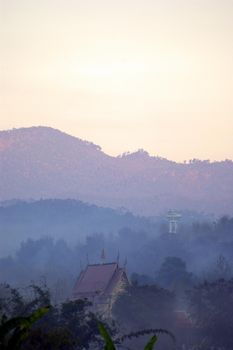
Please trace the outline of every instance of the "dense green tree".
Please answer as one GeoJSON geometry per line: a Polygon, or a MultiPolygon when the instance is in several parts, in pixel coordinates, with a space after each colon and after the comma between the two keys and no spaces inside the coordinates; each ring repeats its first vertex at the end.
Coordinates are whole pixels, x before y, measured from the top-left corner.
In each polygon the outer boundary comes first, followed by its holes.
{"type": "Polygon", "coordinates": [[[44,285],[40,286],[36,285],[32,285],[23,289],[21,293],[18,289],[14,288],[7,284],[0,284],[0,316],[4,315],[8,318],[9,317],[20,317],[29,315],[40,307],[44,307],[50,304],[50,294],[48,288],[44,285]]]}
{"type": "Polygon", "coordinates": [[[167,257],[162,264],[158,272],[156,277],[156,281],[163,287],[168,289],[173,290],[179,293],[181,291],[191,286],[193,281],[193,277],[191,273],[187,272],[186,267],[186,263],[181,259],[177,257],[167,257]]]}
{"type": "Polygon", "coordinates": [[[45,330],[40,327],[35,327],[30,333],[28,339],[24,342],[22,350],[73,350],[77,349],[76,341],[73,336],[69,330],[63,327],[55,327],[49,330],[45,330]]]}
{"type": "MultiPolygon", "coordinates": [[[[23,342],[22,349],[29,350],[59,350],[88,349],[93,344],[98,345],[100,341],[98,326],[99,316],[93,314],[90,310],[91,303],[86,300],[76,300],[74,301],[67,301],[57,306],[51,306],[49,312],[33,326],[26,340],[23,342]]],[[[4,322],[13,317],[21,318],[28,317],[39,308],[50,304],[50,297],[48,289],[44,286],[40,286],[32,285],[24,291],[24,295],[16,289],[12,288],[8,285],[0,285],[0,317],[4,322]]],[[[111,334],[114,334],[113,325],[107,327],[111,334]]]]}
{"type": "Polygon", "coordinates": [[[119,297],[116,302],[113,309],[113,314],[119,324],[127,330],[147,328],[170,328],[173,322],[173,313],[175,302],[175,297],[173,293],[154,285],[148,286],[143,286],[131,285],[126,291],[126,292],[119,297]]]}
{"type": "Polygon", "coordinates": [[[226,350],[233,350],[233,339],[232,335],[233,325],[233,279],[229,280],[220,279],[213,282],[205,282],[195,287],[187,293],[189,304],[189,310],[192,321],[201,340],[204,340],[209,347],[213,346],[226,350]]]}
{"type": "Polygon", "coordinates": [[[39,320],[49,312],[50,306],[45,307],[37,309],[33,313],[26,317],[15,317],[8,319],[4,314],[1,318],[0,323],[0,350],[19,350],[23,348],[27,339],[30,335],[31,327],[39,320]]]}
{"type": "Polygon", "coordinates": [[[154,284],[154,280],[149,276],[145,274],[141,274],[133,273],[131,276],[131,280],[132,284],[137,285],[143,286],[148,285],[152,285],[154,284]]]}

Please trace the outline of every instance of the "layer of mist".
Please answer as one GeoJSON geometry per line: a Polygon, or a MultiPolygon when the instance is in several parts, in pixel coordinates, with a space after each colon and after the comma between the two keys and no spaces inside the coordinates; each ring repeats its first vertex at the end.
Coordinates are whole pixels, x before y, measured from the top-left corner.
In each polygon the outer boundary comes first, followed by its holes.
{"type": "Polygon", "coordinates": [[[1,248],[6,245],[14,247],[8,255],[3,256],[4,248],[0,262],[0,282],[7,282],[17,286],[26,284],[32,281],[38,281],[42,278],[46,280],[58,299],[71,296],[74,283],[80,272],[89,263],[101,263],[101,251],[105,249],[106,263],[119,260],[119,264],[126,267],[128,275],[134,278],[138,283],[147,284],[159,283],[163,287],[174,287],[176,271],[170,277],[170,281],[166,281],[160,274],[165,259],[172,258],[170,265],[175,266],[178,270],[189,274],[193,284],[196,280],[213,279],[219,277],[230,277],[232,273],[233,247],[233,218],[223,217],[214,222],[208,217],[188,213],[184,213],[176,234],[169,234],[166,218],[150,218],[136,217],[129,213],[121,213],[105,208],[100,208],[75,201],[47,200],[29,203],[20,202],[0,208],[1,231],[1,248]]]}

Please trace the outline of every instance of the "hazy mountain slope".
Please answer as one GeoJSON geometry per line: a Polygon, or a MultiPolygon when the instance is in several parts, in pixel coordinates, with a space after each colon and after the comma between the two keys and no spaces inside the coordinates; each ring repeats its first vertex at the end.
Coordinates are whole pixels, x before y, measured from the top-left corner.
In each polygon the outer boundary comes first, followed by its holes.
{"type": "Polygon", "coordinates": [[[0,194],[0,200],[16,198],[26,199],[31,198],[37,199],[44,198],[76,198],[101,205],[113,207],[124,206],[135,212],[152,215],[172,207],[179,209],[186,209],[211,212],[218,214],[233,213],[233,163],[229,161],[211,163],[197,161],[190,164],[181,164],[150,156],[145,151],[140,151],[120,157],[111,157],[103,153],[100,147],[53,129],[45,127],[33,127],[0,132],[0,169],[1,173],[0,194]]]}
{"type": "Polygon", "coordinates": [[[120,229],[127,228],[137,231],[142,231],[155,235],[157,230],[157,224],[153,223],[147,218],[136,216],[128,212],[123,212],[88,204],[75,200],[68,200],[48,199],[46,200],[34,201],[30,202],[16,201],[13,203],[0,203],[0,255],[6,255],[14,249],[18,247],[21,242],[29,238],[36,239],[46,236],[65,240],[76,245],[79,242],[83,241],[86,236],[97,233],[111,234],[115,235],[120,229]]]}

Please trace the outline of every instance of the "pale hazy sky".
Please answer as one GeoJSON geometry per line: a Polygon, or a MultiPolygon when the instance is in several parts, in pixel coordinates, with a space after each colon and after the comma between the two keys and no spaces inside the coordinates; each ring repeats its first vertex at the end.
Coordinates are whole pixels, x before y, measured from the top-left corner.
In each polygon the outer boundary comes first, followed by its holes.
{"type": "Polygon", "coordinates": [[[0,0],[0,59],[1,63],[0,104],[0,129],[38,125],[48,125],[98,144],[109,154],[115,155],[125,151],[143,148],[153,154],[180,161],[191,158],[212,159],[233,158],[233,0],[62,0],[0,0]]]}

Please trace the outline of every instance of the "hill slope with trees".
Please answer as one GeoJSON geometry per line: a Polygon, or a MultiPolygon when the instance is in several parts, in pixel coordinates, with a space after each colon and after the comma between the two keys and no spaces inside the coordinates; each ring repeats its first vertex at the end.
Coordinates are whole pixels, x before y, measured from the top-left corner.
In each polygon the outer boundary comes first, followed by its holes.
{"type": "Polygon", "coordinates": [[[54,129],[46,127],[31,127],[0,132],[0,200],[21,199],[62,198],[73,198],[108,207],[124,207],[133,212],[145,215],[154,215],[170,208],[185,209],[214,213],[218,215],[231,214],[233,210],[233,162],[229,160],[218,162],[192,160],[186,163],[177,163],[158,157],[153,157],[143,150],[132,153],[127,153],[117,157],[112,157],[104,153],[100,147],[54,129]]]}

